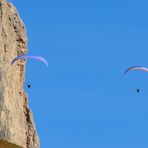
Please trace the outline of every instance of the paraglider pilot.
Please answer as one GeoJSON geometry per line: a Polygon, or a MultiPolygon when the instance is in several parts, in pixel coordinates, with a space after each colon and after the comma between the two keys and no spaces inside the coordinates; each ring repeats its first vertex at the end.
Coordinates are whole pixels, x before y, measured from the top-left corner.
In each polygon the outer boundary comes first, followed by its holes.
{"type": "Polygon", "coordinates": [[[27,87],[30,88],[31,86],[31,84],[27,84],[27,87]]]}
{"type": "Polygon", "coordinates": [[[140,89],[136,89],[137,93],[141,92],[140,91],[140,89]]]}

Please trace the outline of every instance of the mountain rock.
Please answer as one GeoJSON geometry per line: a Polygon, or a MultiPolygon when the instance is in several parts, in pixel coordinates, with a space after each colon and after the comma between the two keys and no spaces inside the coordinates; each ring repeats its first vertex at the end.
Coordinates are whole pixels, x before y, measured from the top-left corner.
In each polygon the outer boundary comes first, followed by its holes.
{"type": "Polygon", "coordinates": [[[39,148],[39,138],[38,138],[33,119],[32,114],[28,106],[28,98],[23,88],[24,83],[25,79],[25,68],[26,60],[19,60],[16,64],[11,65],[11,61],[18,55],[27,53],[27,43],[26,30],[24,24],[19,15],[15,7],[10,3],[5,0],[0,0],[0,148],[39,148]]]}

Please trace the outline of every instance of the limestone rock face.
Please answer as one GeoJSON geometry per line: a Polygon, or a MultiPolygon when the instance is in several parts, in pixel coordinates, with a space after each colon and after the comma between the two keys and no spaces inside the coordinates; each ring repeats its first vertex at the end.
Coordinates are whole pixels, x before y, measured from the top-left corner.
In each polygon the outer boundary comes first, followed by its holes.
{"type": "Polygon", "coordinates": [[[26,48],[27,40],[25,27],[15,7],[10,3],[5,0],[0,0],[0,148],[39,148],[39,140],[35,128],[34,123],[30,109],[28,107],[28,99],[26,94],[24,91],[23,87],[25,76],[25,60],[21,60],[11,66],[11,61],[18,55],[22,53],[27,53],[27,46],[26,48]]]}

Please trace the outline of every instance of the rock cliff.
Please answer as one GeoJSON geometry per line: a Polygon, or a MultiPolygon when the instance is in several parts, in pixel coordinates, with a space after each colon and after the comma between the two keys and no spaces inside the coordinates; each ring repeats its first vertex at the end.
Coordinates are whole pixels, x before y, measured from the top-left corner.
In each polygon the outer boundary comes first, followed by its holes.
{"type": "Polygon", "coordinates": [[[15,7],[10,3],[5,0],[0,0],[0,148],[39,148],[39,141],[34,124],[32,114],[28,106],[28,99],[26,94],[24,91],[23,86],[25,78],[25,60],[20,60],[15,64],[11,66],[11,62],[13,58],[22,53],[27,53],[27,46],[26,48],[27,41],[26,32],[24,24],[21,19],[15,7]]]}

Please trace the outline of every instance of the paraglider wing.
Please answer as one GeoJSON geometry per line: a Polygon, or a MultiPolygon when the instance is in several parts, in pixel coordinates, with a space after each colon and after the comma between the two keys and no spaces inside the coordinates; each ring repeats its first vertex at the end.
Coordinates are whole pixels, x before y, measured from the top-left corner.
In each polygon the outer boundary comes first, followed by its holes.
{"type": "Polygon", "coordinates": [[[148,68],[146,67],[138,66],[135,66],[131,67],[126,70],[125,70],[124,74],[126,74],[128,71],[133,70],[142,70],[146,72],[148,72],[148,68]]]}
{"type": "Polygon", "coordinates": [[[39,56],[33,56],[23,55],[19,55],[21,56],[17,56],[16,59],[15,57],[11,63],[11,65],[15,63],[17,61],[21,59],[31,58],[32,59],[36,59],[41,61],[47,66],[48,66],[48,62],[43,58],[39,56]]]}

